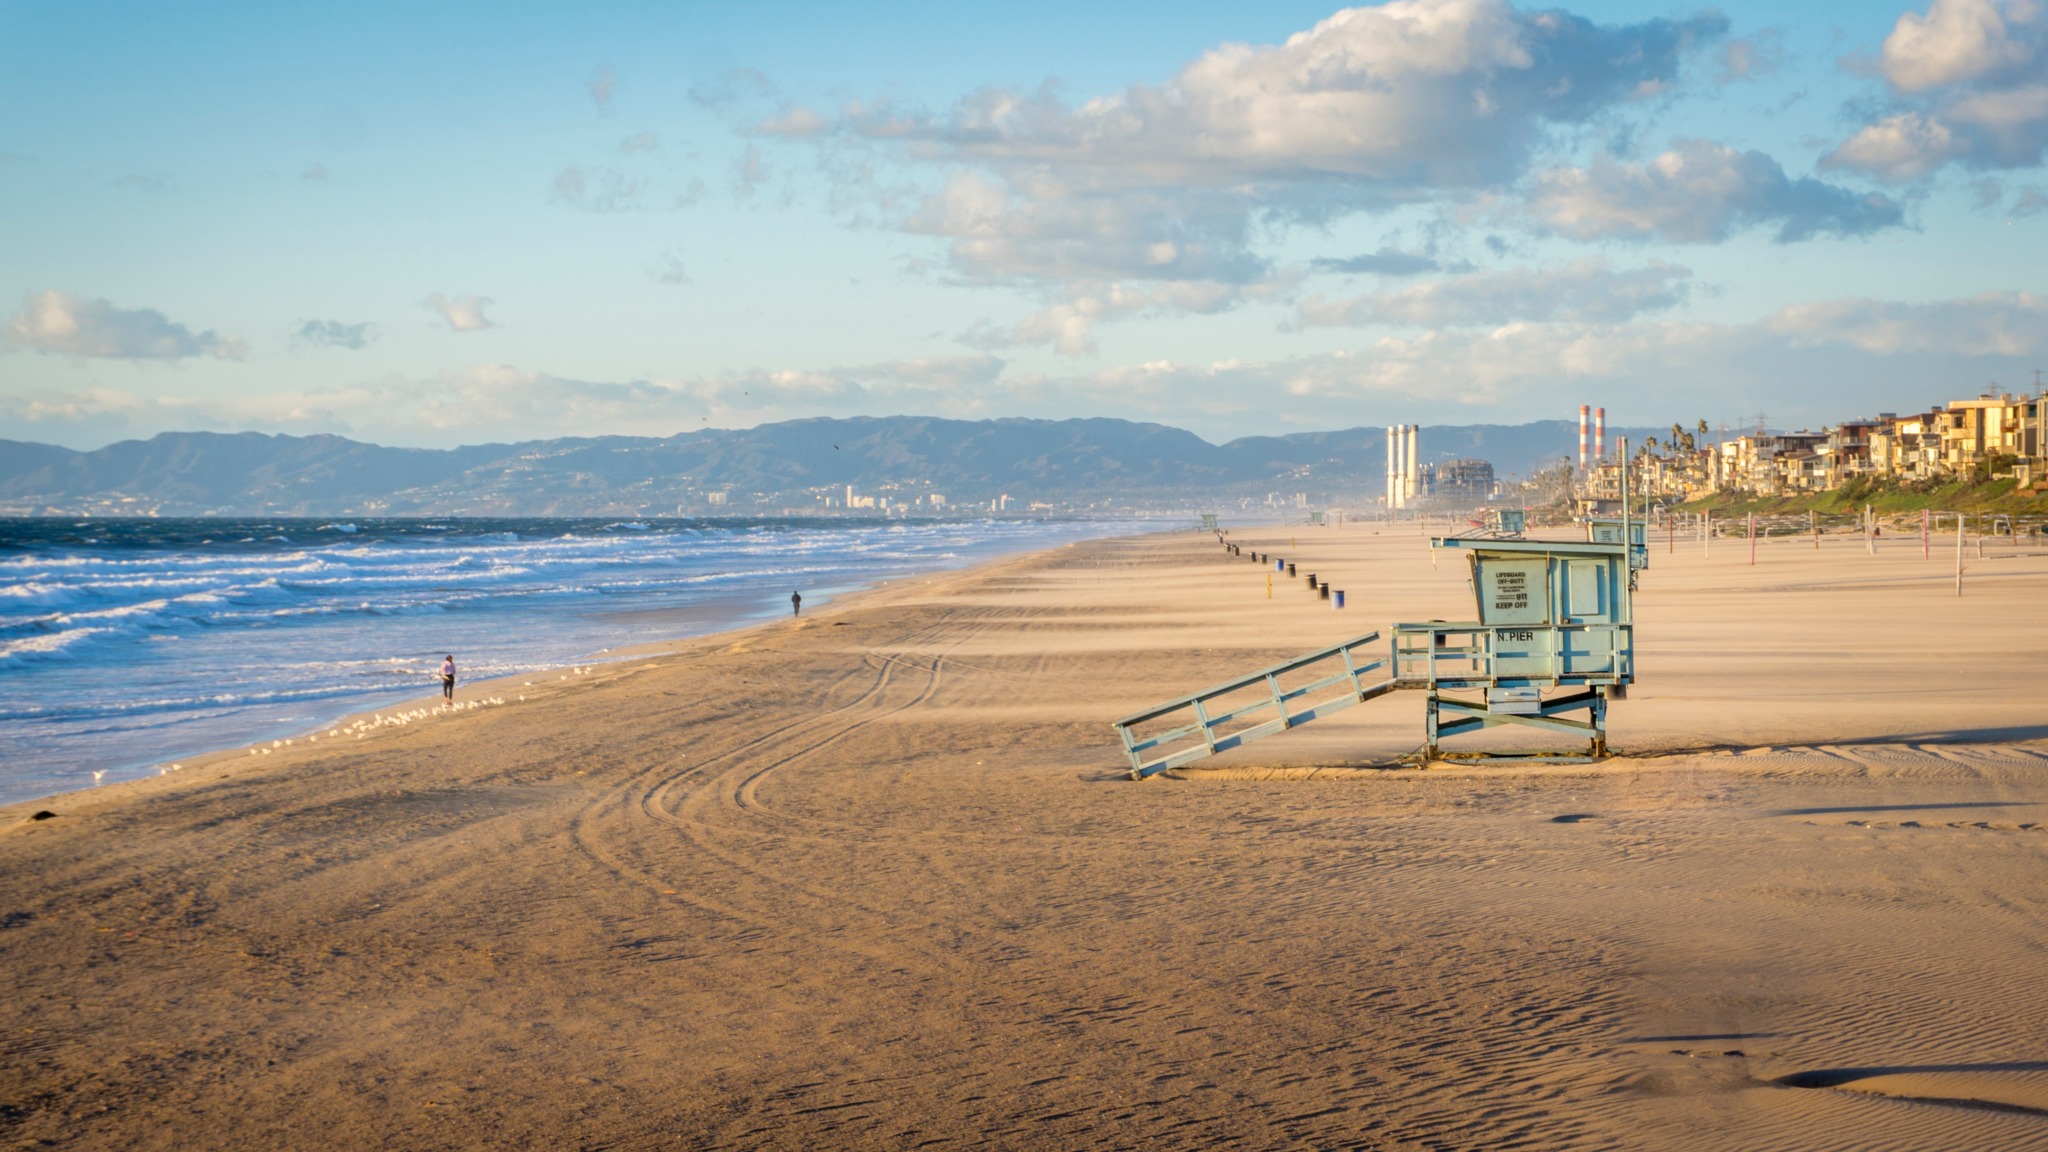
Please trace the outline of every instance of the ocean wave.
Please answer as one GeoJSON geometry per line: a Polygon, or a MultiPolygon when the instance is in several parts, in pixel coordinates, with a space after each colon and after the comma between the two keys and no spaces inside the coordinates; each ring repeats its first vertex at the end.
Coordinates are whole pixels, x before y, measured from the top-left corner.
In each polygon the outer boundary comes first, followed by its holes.
{"type": "Polygon", "coordinates": [[[92,628],[78,628],[8,639],[0,639],[0,661],[17,662],[46,658],[66,657],[74,646],[108,630],[92,628]]]}
{"type": "Polygon", "coordinates": [[[612,521],[646,528],[611,529],[605,521],[478,521],[426,526],[362,518],[356,532],[320,531],[324,522],[133,524],[69,537],[0,558],[0,718],[10,738],[6,765],[0,765],[0,799],[10,798],[8,781],[137,763],[227,746],[256,733],[304,731],[330,717],[431,692],[441,655],[454,651],[468,684],[482,676],[586,661],[597,651],[671,636],[680,618],[707,629],[786,613],[789,589],[800,588],[811,605],[868,581],[1102,532],[1085,526],[1054,533],[1002,524],[856,526],[822,523],[612,521]],[[670,616],[667,611],[716,601],[716,620],[670,616]]]}

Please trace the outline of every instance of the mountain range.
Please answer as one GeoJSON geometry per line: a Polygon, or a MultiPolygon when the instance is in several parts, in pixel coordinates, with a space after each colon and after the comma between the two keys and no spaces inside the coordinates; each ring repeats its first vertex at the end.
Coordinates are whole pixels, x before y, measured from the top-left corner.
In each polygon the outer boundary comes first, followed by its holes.
{"type": "MultiPolygon", "coordinates": [[[[906,416],[797,420],[738,430],[701,430],[663,438],[611,436],[430,449],[385,447],[331,435],[175,432],[86,451],[0,439],[0,514],[272,515],[661,515],[683,512],[823,511],[829,498],[843,507],[846,488],[903,503],[937,492],[952,506],[982,504],[1008,494],[1018,509],[1039,502],[1062,508],[1186,507],[1190,502],[1253,501],[1305,492],[1315,504],[1369,505],[1384,491],[1385,427],[1240,438],[1218,446],[1177,427],[1112,419],[966,421],[906,416]]],[[[1576,452],[1577,424],[1561,420],[1517,425],[1423,426],[1418,438],[1424,463],[1466,456],[1488,460],[1502,478],[1549,466],[1576,452]]],[[[1609,429],[1634,440],[1657,429],[1609,429]]]]}

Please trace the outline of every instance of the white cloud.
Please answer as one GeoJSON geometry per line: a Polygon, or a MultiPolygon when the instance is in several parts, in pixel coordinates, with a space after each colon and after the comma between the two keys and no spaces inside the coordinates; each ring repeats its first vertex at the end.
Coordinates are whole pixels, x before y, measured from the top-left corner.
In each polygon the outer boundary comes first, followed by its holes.
{"type": "Polygon", "coordinates": [[[298,333],[300,339],[311,344],[355,350],[363,349],[374,340],[373,325],[367,322],[348,324],[332,320],[307,320],[301,327],[298,333]]]}
{"type": "Polygon", "coordinates": [[[857,105],[823,128],[819,114],[798,108],[756,123],[760,132],[852,138],[882,147],[916,170],[937,166],[943,182],[901,219],[907,231],[947,239],[955,272],[985,283],[1016,278],[1255,281],[1268,265],[1252,248],[1254,220],[1315,223],[1351,212],[1510,186],[1557,130],[1669,91],[1693,47],[1726,31],[1721,16],[1602,26],[1561,11],[1523,12],[1500,0],[1394,0],[1380,6],[1346,9],[1276,46],[1225,44],[1195,59],[1166,81],[1071,104],[1054,91],[982,90],[939,114],[857,105]]]}
{"type": "Polygon", "coordinates": [[[434,293],[421,302],[423,307],[441,316],[453,331],[464,332],[493,328],[496,324],[484,315],[484,309],[494,303],[493,299],[471,295],[449,297],[440,293],[434,293]]]}
{"type": "Polygon", "coordinates": [[[301,180],[309,182],[323,182],[329,179],[329,170],[323,162],[314,162],[301,173],[301,180]]]}
{"type": "Polygon", "coordinates": [[[2032,48],[2018,39],[2006,16],[2016,17],[2013,24],[2022,29],[2041,19],[2037,0],[2001,3],[1996,0],[1934,0],[1925,16],[1909,11],[1901,15],[1882,46],[1881,69],[1894,88],[1910,94],[1971,81],[2029,63],[2032,48]]]}
{"type": "Polygon", "coordinates": [[[628,154],[642,152],[655,151],[660,148],[661,140],[658,131],[648,130],[623,137],[619,145],[620,151],[628,154]]]}
{"type": "Polygon", "coordinates": [[[1005,181],[974,169],[951,172],[940,191],[928,197],[903,223],[904,231],[948,239],[952,268],[971,282],[993,283],[1015,278],[1064,281],[1120,279],[1253,281],[1267,275],[1267,262],[1249,252],[1250,222],[1248,210],[1231,194],[1190,189],[1171,192],[1142,190],[1111,195],[1081,194],[1028,179],[1005,181]]]}
{"type": "Polygon", "coordinates": [[[679,379],[592,381],[492,363],[422,379],[390,377],[343,387],[294,391],[283,388],[231,399],[95,388],[0,395],[0,435],[73,443],[182,427],[346,432],[382,442],[447,444],[562,434],[665,434],[708,425],[732,427],[799,417],[913,412],[960,417],[1090,415],[1161,421],[1217,439],[1297,428],[1342,428],[1409,415],[1450,420],[1516,421],[1568,414],[1577,403],[1597,400],[1624,413],[1616,419],[1656,423],[1769,411],[1774,419],[1821,424],[1880,409],[1905,409],[1975,393],[1987,377],[2023,378],[2048,348],[2048,296],[2006,292],[1922,303],[1855,299],[1809,302],[1745,324],[1643,319],[1628,323],[1522,322],[1387,336],[1351,348],[1301,357],[1186,362],[1154,360],[1071,374],[1018,373],[993,355],[965,355],[837,367],[766,370],[679,379]]]}
{"type": "Polygon", "coordinates": [[[1934,0],[1926,14],[1902,13],[1884,44],[1878,66],[1896,98],[1892,105],[1823,158],[1823,167],[1852,169],[1891,181],[1919,180],[1954,161],[1979,170],[2026,168],[2041,165],[2048,134],[2048,5],[2039,0],[1934,0]]]}
{"type": "Polygon", "coordinates": [[[1713,244],[1744,228],[1777,225],[1776,241],[1787,244],[1819,234],[1862,235],[1903,223],[1901,206],[1882,194],[1862,193],[1809,178],[1790,179],[1775,160],[1758,151],[1741,152],[1713,141],[1680,139],[1667,151],[1642,165],[1622,163],[1603,155],[1589,168],[1560,168],[1538,173],[1529,208],[1536,220],[1555,233],[1579,240],[1621,239],[1713,244]]]}
{"type": "Polygon", "coordinates": [[[1277,46],[1224,45],[1199,57],[1158,89],[1142,85],[1070,108],[1045,89],[1032,95],[989,89],[959,103],[943,118],[878,116],[856,124],[868,135],[926,142],[959,159],[999,165],[1055,165],[1077,182],[1099,186],[1234,185],[1247,180],[1295,181],[1335,176],[1405,188],[1488,187],[1512,179],[1547,122],[1577,122],[1675,79],[1683,53],[1698,40],[1721,34],[1727,21],[1714,17],[1604,27],[1560,11],[1524,13],[1499,0],[1395,0],[1381,6],[1346,9],[1277,46]]]}
{"type": "Polygon", "coordinates": [[[1766,320],[1763,326],[1801,346],[1849,345],[1881,356],[1907,352],[1933,352],[1966,357],[2035,355],[2048,350],[2048,296],[2028,292],[1996,291],[1965,298],[1923,303],[1907,303],[1860,298],[1788,306],[1766,320]]]}
{"type": "Polygon", "coordinates": [[[617,82],[615,74],[609,65],[598,69],[586,83],[586,89],[594,103],[601,111],[608,108],[615,94],[617,82]]]}
{"type": "Polygon", "coordinates": [[[1614,271],[1605,260],[1594,258],[1547,270],[1516,269],[1440,279],[1394,292],[1368,294],[1332,302],[1315,295],[1299,307],[1299,322],[1305,326],[1418,326],[1422,327],[1495,326],[1518,321],[1561,321],[1611,323],[1676,307],[1687,299],[1691,270],[1657,260],[1639,269],[1614,271]]]}
{"type": "Polygon", "coordinates": [[[1143,287],[1117,283],[1091,282],[1069,284],[1064,301],[1032,313],[1009,330],[980,328],[964,336],[966,342],[986,349],[1049,344],[1061,355],[1076,356],[1096,351],[1093,330],[1096,323],[1150,313],[1188,313],[1209,314],[1225,311],[1246,299],[1246,290],[1240,286],[1212,281],[1190,281],[1143,287]]]}
{"type": "Polygon", "coordinates": [[[249,351],[245,342],[236,336],[220,336],[211,330],[195,333],[154,309],[123,309],[104,299],[89,299],[52,289],[28,295],[22,311],[8,320],[5,337],[8,344],[38,352],[72,357],[171,361],[202,356],[225,360],[243,360],[249,351]]]}
{"type": "Polygon", "coordinates": [[[1922,178],[1951,160],[1967,154],[1968,148],[1946,124],[1916,112],[1899,113],[1867,125],[1822,159],[1823,168],[1843,168],[1863,172],[1879,179],[1898,182],[1922,178]]]}

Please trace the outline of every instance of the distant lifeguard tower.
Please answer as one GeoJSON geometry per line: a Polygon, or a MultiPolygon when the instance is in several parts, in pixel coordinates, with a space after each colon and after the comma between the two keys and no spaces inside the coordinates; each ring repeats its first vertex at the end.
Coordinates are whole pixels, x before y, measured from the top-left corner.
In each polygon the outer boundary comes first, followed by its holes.
{"type": "Polygon", "coordinates": [[[1594,517],[1585,520],[1588,541],[1595,543],[1619,544],[1626,535],[1630,546],[1629,558],[1631,572],[1644,570],[1649,567],[1649,554],[1647,544],[1647,526],[1644,521],[1594,517]]]}

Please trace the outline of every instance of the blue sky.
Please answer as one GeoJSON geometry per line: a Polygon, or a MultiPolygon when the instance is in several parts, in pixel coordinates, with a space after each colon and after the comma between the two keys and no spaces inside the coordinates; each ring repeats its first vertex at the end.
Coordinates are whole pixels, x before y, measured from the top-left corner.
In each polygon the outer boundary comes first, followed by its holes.
{"type": "Polygon", "coordinates": [[[1352,10],[1313,5],[679,5],[539,6],[39,5],[0,3],[0,246],[0,437],[87,446],[174,429],[336,432],[385,443],[437,445],[575,434],[659,434],[818,415],[1117,416],[1177,424],[1211,438],[1392,422],[1523,422],[1603,403],[1616,423],[1754,419],[1792,427],[2030,384],[2047,361],[2048,5],[2036,0],[1675,7],[1601,2],[1547,10],[1473,0],[1412,0],[1352,10]]]}

